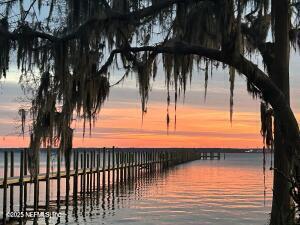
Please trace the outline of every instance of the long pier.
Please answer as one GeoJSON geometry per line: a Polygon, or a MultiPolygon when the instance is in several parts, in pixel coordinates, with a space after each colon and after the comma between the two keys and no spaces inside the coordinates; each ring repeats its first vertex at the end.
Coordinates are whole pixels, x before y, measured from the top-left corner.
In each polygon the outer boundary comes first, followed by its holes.
{"type": "MultiPolygon", "coordinates": [[[[51,198],[51,188],[56,191],[55,200],[56,203],[55,210],[59,211],[62,202],[68,205],[70,200],[76,205],[78,197],[85,198],[86,194],[96,192],[97,194],[104,191],[114,186],[126,185],[126,181],[139,178],[151,173],[159,171],[175,165],[195,160],[204,159],[221,159],[221,153],[212,151],[199,151],[196,149],[115,149],[114,147],[109,149],[104,148],[92,149],[73,149],[72,154],[68,159],[64,158],[64,154],[57,149],[51,149],[50,147],[41,151],[39,162],[35,167],[38,172],[34,174],[29,174],[28,161],[28,149],[18,151],[10,150],[0,151],[4,155],[1,166],[4,175],[0,177],[0,189],[2,192],[2,218],[0,218],[0,223],[5,224],[14,218],[10,216],[14,212],[22,213],[31,212],[50,211],[50,202],[54,202],[51,198]],[[45,193],[41,201],[40,188],[41,184],[45,185],[45,193]],[[33,204],[28,204],[28,196],[33,194],[33,204]],[[55,188],[50,183],[52,180],[57,184],[55,188]],[[28,189],[28,185],[33,185],[33,191],[28,189]],[[65,194],[60,193],[64,184],[65,194]],[[45,155],[44,160],[41,157],[42,153],[45,155]],[[17,195],[18,202],[14,199],[17,195]]],[[[22,218],[18,218],[20,224],[22,224],[22,218]]]]}

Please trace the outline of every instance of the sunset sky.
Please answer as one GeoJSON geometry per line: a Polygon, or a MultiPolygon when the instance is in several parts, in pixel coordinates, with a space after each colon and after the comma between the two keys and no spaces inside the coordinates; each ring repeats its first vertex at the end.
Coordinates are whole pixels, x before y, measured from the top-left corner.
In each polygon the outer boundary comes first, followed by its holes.
{"type": "MultiPolygon", "coordinates": [[[[153,84],[148,104],[148,111],[142,122],[141,105],[134,74],[126,79],[124,83],[111,89],[109,98],[105,104],[92,131],[92,135],[87,134],[83,140],[82,135],[82,120],[75,123],[76,131],[74,142],[74,147],[102,147],[106,146],[127,147],[244,147],[249,148],[262,146],[262,139],[259,132],[260,128],[259,101],[252,98],[246,91],[246,82],[243,76],[236,75],[234,98],[234,108],[233,123],[231,124],[229,118],[229,83],[227,70],[221,70],[215,71],[209,81],[207,98],[204,102],[204,72],[197,72],[193,74],[192,86],[188,85],[185,98],[178,101],[176,131],[174,121],[174,103],[170,107],[170,113],[171,121],[168,133],[166,124],[167,96],[166,89],[164,85],[164,74],[160,68],[158,77],[153,84]]],[[[28,138],[20,136],[20,120],[17,113],[22,104],[19,99],[24,97],[23,93],[18,82],[19,71],[12,67],[6,79],[0,81],[0,147],[28,147],[28,138]]],[[[298,71],[300,71],[299,56],[293,53],[291,59],[291,104],[299,122],[300,119],[300,79],[298,71]]],[[[122,75],[117,71],[111,71],[111,83],[117,81],[122,75]]],[[[174,100],[173,94],[170,99],[174,100]]]]}

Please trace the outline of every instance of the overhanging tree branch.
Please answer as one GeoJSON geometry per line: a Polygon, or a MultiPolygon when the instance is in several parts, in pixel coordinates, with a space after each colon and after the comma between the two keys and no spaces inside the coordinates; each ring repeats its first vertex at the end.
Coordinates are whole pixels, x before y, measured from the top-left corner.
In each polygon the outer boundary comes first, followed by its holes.
{"type": "MultiPolygon", "coordinates": [[[[28,28],[27,33],[34,37],[46,39],[52,42],[64,41],[68,41],[70,40],[79,38],[84,30],[90,27],[92,27],[98,24],[107,22],[112,21],[126,21],[127,23],[136,24],[140,20],[147,17],[152,16],[158,13],[162,10],[172,6],[172,5],[180,3],[186,3],[186,4],[194,2],[200,2],[204,0],[166,0],[161,2],[139,10],[128,13],[121,13],[110,9],[104,14],[100,16],[95,16],[90,18],[74,30],[62,36],[56,36],[52,34],[47,33],[30,29],[30,34],[28,28]]],[[[0,35],[5,36],[12,40],[16,40],[19,36],[23,35],[22,30],[18,29],[13,32],[6,31],[0,28],[0,35]]],[[[210,1],[216,1],[212,0],[210,1]]]]}
{"type": "Polygon", "coordinates": [[[271,105],[275,110],[275,114],[281,123],[281,128],[289,143],[296,152],[298,157],[297,162],[300,160],[300,137],[298,123],[289,105],[286,101],[284,95],[267,74],[260,69],[254,64],[242,55],[235,57],[233,57],[219,50],[207,48],[200,46],[187,44],[183,42],[173,42],[165,45],[136,47],[126,47],[113,50],[105,64],[100,69],[98,73],[105,73],[112,62],[115,55],[119,53],[123,53],[130,52],[135,53],[147,51],[159,54],[159,53],[168,54],[196,55],[221,62],[233,67],[246,76],[247,79],[260,90],[264,99],[271,104],[271,105]]]}
{"type": "Polygon", "coordinates": [[[18,29],[13,32],[10,32],[4,29],[0,26],[0,36],[3,36],[10,40],[14,41],[24,36],[29,36],[33,38],[39,38],[51,41],[52,42],[57,42],[61,39],[53,35],[43,32],[31,29],[30,27],[26,26],[22,25],[24,26],[18,28],[18,29]]]}

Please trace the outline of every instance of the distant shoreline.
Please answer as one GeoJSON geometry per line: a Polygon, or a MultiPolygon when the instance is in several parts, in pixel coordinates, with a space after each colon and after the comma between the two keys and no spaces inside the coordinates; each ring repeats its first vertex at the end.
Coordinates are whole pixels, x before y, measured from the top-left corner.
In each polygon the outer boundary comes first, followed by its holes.
{"type": "MultiPolygon", "coordinates": [[[[127,151],[128,150],[133,150],[133,149],[137,151],[142,150],[150,150],[154,149],[159,150],[170,150],[170,151],[187,149],[188,150],[196,150],[201,152],[205,152],[210,151],[208,152],[223,153],[262,153],[262,148],[136,148],[132,147],[134,148],[117,148],[115,149],[127,151]]],[[[3,151],[19,151],[25,149],[23,148],[0,148],[0,152],[3,151]]],[[[100,149],[98,148],[94,148],[88,147],[90,148],[72,148],[75,149],[82,150],[86,149],[89,150],[96,149],[100,149]]],[[[46,150],[46,148],[41,148],[42,151],[46,150]]],[[[270,150],[266,150],[266,152],[270,152],[270,150]]],[[[110,148],[105,148],[108,149],[112,149],[110,148]]],[[[52,148],[55,149],[57,148],[52,148]]]]}

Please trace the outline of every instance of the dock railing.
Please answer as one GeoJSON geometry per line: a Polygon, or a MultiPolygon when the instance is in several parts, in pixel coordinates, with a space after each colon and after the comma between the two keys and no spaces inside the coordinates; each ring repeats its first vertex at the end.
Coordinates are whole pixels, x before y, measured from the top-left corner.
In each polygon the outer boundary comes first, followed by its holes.
{"type": "Polygon", "coordinates": [[[76,205],[78,197],[83,198],[88,194],[94,192],[100,193],[114,186],[126,185],[126,182],[131,179],[136,179],[150,173],[183,163],[195,160],[204,159],[221,159],[221,153],[209,151],[205,152],[194,149],[176,149],[172,150],[156,149],[118,149],[114,148],[82,149],[73,149],[69,159],[64,158],[62,153],[57,149],[51,149],[50,147],[41,151],[39,158],[39,163],[36,174],[30,174],[28,166],[28,149],[18,151],[8,150],[1,151],[4,156],[0,165],[2,168],[2,174],[0,178],[0,189],[2,196],[2,214],[1,223],[6,224],[13,217],[11,213],[16,212],[20,213],[45,211],[46,212],[50,210],[50,203],[55,202],[55,210],[59,212],[62,202],[69,203],[70,199],[76,205]],[[40,185],[43,184],[45,194],[40,197],[40,185]],[[33,195],[33,203],[28,202],[28,195],[33,195]],[[51,197],[51,188],[55,190],[56,194],[53,200],[53,193],[51,197]],[[62,197],[61,191],[63,187],[65,192],[62,197]],[[50,181],[54,181],[56,185],[50,185],[50,181]],[[28,185],[33,185],[33,189],[28,189],[28,185]]]}

